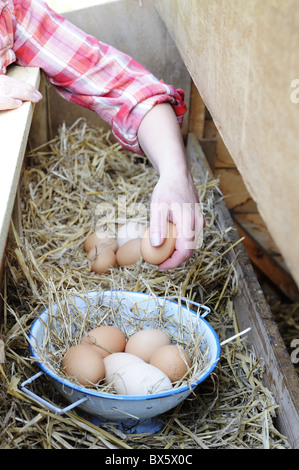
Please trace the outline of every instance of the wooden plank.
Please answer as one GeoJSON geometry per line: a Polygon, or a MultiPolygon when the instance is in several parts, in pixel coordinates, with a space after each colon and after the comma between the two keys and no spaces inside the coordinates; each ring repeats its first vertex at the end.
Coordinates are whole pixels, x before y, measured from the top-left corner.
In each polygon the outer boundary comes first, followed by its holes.
{"type": "Polygon", "coordinates": [[[205,119],[203,136],[209,139],[198,139],[215,177],[219,177],[219,186],[240,235],[245,237],[243,242],[248,256],[252,263],[257,268],[271,280],[281,292],[294,302],[298,302],[299,297],[298,293],[299,291],[277,246],[274,242],[258,210],[245,185],[242,177],[230,155],[213,121],[205,119]],[[205,151],[210,149],[206,144],[210,138],[215,140],[217,144],[216,153],[212,162],[210,155],[205,151]]]}
{"type": "Polygon", "coordinates": [[[259,213],[241,213],[233,212],[232,217],[234,220],[245,232],[249,234],[252,239],[271,257],[276,260],[276,263],[279,264],[281,269],[285,271],[286,274],[288,274],[287,266],[286,266],[280,253],[277,246],[271,237],[264,222],[259,213]]]}
{"type": "Polygon", "coordinates": [[[197,89],[193,81],[191,87],[190,113],[188,131],[193,133],[199,138],[203,138],[204,133],[205,121],[205,106],[204,102],[197,89]]]}
{"type": "Polygon", "coordinates": [[[227,148],[224,143],[222,138],[213,120],[211,119],[206,119],[204,125],[204,138],[209,139],[216,139],[217,143],[217,157],[215,163],[215,168],[232,168],[237,169],[237,167],[227,148]]]}
{"type": "Polygon", "coordinates": [[[283,294],[295,303],[299,302],[299,290],[291,277],[279,252],[275,249],[275,245],[265,227],[263,227],[263,222],[258,214],[234,214],[233,212],[232,216],[238,231],[240,237],[244,237],[243,244],[251,261],[283,294]]]}
{"type": "MultiPolygon", "coordinates": [[[[156,11],[153,0],[122,0],[64,13],[66,18],[85,32],[107,43],[128,54],[149,70],[159,79],[176,87],[184,90],[186,103],[189,109],[191,89],[191,78],[171,37],[156,11]]],[[[70,126],[80,116],[86,117],[91,124],[107,128],[111,128],[93,112],[64,101],[52,87],[50,94],[51,116],[55,135],[57,128],[63,120],[70,126]],[[63,113],[59,110],[63,107],[63,113]]],[[[188,111],[183,122],[182,132],[185,137],[188,131],[188,111]]]]}
{"type": "Polygon", "coordinates": [[[291,86],[299,76],[298,48],[299,38],[299,13],[297,0],[286,0],[282,2],[275,0],[260,1],[208,0],[156,0],[157,9],[168,28],[185,63],[232,157],[274,240],[283,256],[294,279],[299,287],[299,246],[298,242],[299,222],[299,193],[298,189],[299,171],[299,144],[298,133],[299,109],[298,92],[291,86]]]}
{"type": "MultiPolygon", "coordinates": [[[[233,300],[240,331],[250,327],[251,329],[247,336],[249,347],[253,349],[257,358],[262,358],[265,366],[264,382],[272,393],[279,407],[277,421],[280,432],[287,436],[291,446],[295,449],[299,448],[299,378],[285,346],[271,312],[242,243],[238,243],[233,251],[228,256],[232,261],[238,254],[236,267],[239,281],[239,290],[233,300]]],[[[204,178],[207,172],[213,177],[212,172],[195,135],[188,135],[187,150],[189,158],[197,162],[204,178]]],[[[225,229],[234,225],[232,218],[220,195],[216,207],[218,224],[220,229],[225,229]]],[[[228,233],[233,244],[239,240],[237,230],[232,230],[228,233]]]]}
{"type": "Polygon", "coordinates": [[[53,86],[48,82],[43,72],[41,72],[40,77],[39,90],[44,98],[36,104],[34,110],[34,114],[32,120],[28,142],[28,146],[30,150],[34,149],[48,141],[51,140],[52,136],[50,132],[51,130],[51,117],[49,109],[49,98],[48,100],[49,88],[53,86]]]}
{"type": "MultiPolygon", "coordinates": [[[[11,217],[13,210],[16,195],[24,156],[33,113],[34,105],[30,102],[24,102],[20,108],[14,110],[4,111],[0,111],[0,137],[1,147],[0,170],[0,259],[2,264],[3,256],[11,217]]],[[[8,74],[13,77],[27,82],[38,88],[40,79],[40,72],[38,68],[12,66],[8,71],[8,74]]]]}
{"type": "Polygon", "coordinates": [[[219,179],[219,187],[224,196],[227,206],[231,211],[244,212],[246,213],[251,212],[257,212],[257,207],[250,194],[237,168],[223,168],[215,167],[214,172],[214,176],[219,179]]]}

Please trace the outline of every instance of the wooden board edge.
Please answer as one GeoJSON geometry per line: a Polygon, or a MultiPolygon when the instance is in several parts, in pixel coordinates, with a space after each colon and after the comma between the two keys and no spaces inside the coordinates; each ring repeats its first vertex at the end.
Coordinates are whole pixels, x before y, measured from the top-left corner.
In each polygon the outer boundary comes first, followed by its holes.
{"type": "MultiPolygon", "coordinates": [[[[16,125],[22,126],[22,136],[19,144],[18,153],[15,157],[13,172],[13,176],[10,184],[9,193],[5,194],[1,203],[6,205],[3,216],[1,216],[0,227],[0,262],[2,264],[11,217],[14,209],[15,200],[21,172],[28,138],[32,120],[34,108],[34,104],[30,102],[24,102],[21,107],[13,110],[5,111],[1,111],[1,119],[5,120],[7,115],[19,117],[16,125]]],[[[8,75],[10,76],[27,82],[38,88],[40,81],[40,70],[35,67],[22,67],[14,65],[8,69],[8,75]]]]}
{"type": "MultiPolygon", "coordinates": [[[[239,279],[239,291],[233,300],[239,327],[241,331],[249,327],[252,328],[247,336],[249,349],[253,351],[257,357],[263,359],[265,368],[264,382],[273,395],[278,405],[277,424],[279,431],[287,437],[291,446],[295,449],[299,448],[299,378],[275,322],[271,311],[256,277],[250,261],[242,244],[238,243],[229,256],[233,259],[237,256],[236,267],[239,279]]],[[[204,155],[197,138],[194,134],[189,134],[187,144],[187,157],[196,159],[204,178],[207,172],[213,177],[212,172],[204,155]]],[[[217,202],[217,218],[220,230],[229,227],[234,227],[234,222],[220,194],[216,194],[217,202]]],[[[237,229],[229,231],[229,236],[233,244],[239,240],[237,229]]]]}
{"type": "Polygon", "coordinates": [[[282,264],[276,257],[270,254],[259,241],[252,234],[248,228],[242,224],[242,218],[237,215],[231,214],[240,237],[244,237],[243,243],[246,250],[247,254],[253,265],[257,267],[288,299],[295,303],[299,303],[299,291],[297,286],[289,273],[282,264]]]}
{"type": "MultiPolygon", "coordinates": [[[[21,126],[20,132],[21,136],[19,143],[18,153],[15,155],[15,159],[10,163],[16,167],[12,167],[13,171],[13,175],[10,184],[9,191],[3,193],[3,198],[1,202],[4,208],[1,214],[0,227],[0,289],[2,293],[4,265],[5,265],[5,250],[10,227],[10,223],[11,219],[18,219],[19,207],[18,192],[19,184],[23,163],[35,105],[30,102],[24,102],[20,108],[8,111],[0,111],[2,122],[5,122],[8,113],[12,116],[18,116],[15,124],[21,126]]],[[[15,65],[11,65],[6,73],[10,76],[27,82],[38,88],[40,83],[40,69],[35,67],[22,67],[15,65]]],[[[2,321],[3,300],[1,297],[0,302],[0,325],[2,321]]],[[[4,125],[2,129],[6,129],[4,125]]]]}

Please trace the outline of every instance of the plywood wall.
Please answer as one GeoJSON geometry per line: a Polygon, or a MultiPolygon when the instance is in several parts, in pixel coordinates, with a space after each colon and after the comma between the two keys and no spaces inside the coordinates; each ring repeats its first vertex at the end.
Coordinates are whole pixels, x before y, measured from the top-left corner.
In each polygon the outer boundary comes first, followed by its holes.
{"type": "Polygon", "coordinates": [[[156,0],[156,8],[167,27],[213,119],[224,142],[235,162],[240,173],[287,265],[294,278],[299,285],[299,114],[299,4],[297,0],[163,0],[156,0]]]}

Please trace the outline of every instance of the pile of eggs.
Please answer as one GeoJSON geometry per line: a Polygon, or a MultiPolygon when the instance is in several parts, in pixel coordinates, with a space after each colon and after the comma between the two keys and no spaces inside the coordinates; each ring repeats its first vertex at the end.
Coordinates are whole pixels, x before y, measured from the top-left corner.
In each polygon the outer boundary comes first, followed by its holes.
{"type": "Polygon", "coordinates": [[[105,232],[98,231],[91,234],[87,237],[84,243],[84,249],[90,264],[91,271],[98,273],[105,273],[111,268],[117,265],[122,266],[129,266],[134,264],[141,258],[145,261],[151,264],[157,265],[161,263],[171,256],[174,251],[177,233],[174,225],[168,221],[168,233],[164,243],[157,247],[152,247],[149,237],[149,229],[143,225],[132,221],[120,227],[116,238],[111,237],[105,232]]]}
{"type": "Polygon", "coordinates": [[[97,384],[110,384],[118,395],[146,395],[164,392],[172,389],[173,383],[188,377],[191,365],[191,359],[185,350],[179,346],[171,343],[169,336],[162,330],[153,328],[143,329],[131,335],[127,340],[125,334],[116,326],[103,325],[92,330],[82,338],[81,342],[67,350],[62,362],[62,369],[64,373],[75,378],[83,387],[93,387],[97,384]]]}

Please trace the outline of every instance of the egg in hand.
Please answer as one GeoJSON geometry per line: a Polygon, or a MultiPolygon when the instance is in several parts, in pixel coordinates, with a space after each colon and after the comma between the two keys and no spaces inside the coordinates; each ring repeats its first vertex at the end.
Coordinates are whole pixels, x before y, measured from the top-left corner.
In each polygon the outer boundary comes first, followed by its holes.
{"type": "Polygon", "coordinates": [[[152,246],[150,240],[149,231],[149,227],[145,232],[141,240],[140,250],[144,261],[154,265],[158,265],[170,257],[173,253],[175,249],[177,234],[176,228],[174,224],[168,221],[167,226],[167,233],[166,237],[164,241],[161,245],[157,246],[152,246]]]}

